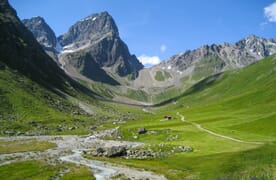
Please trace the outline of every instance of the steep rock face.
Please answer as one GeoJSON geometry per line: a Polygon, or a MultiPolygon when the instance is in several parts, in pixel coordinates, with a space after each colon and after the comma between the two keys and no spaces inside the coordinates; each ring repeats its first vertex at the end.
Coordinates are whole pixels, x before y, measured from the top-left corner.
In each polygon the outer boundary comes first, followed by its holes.
{"type": "MultiPolygon", "coordinates": [[[[67,33],[57,39],[63,47],[60,57],[60,61],[63,66],[68,72],[70,68],[67,67],[71,66],[75,67],[73,61],[78,61],[73,54],[78,53],[79,57],[85,57],[87,61],[93,61],[93,63],[88,63],[85,65],[93,64],[97,64],[101,68],[110,73],[114,75],[124,76],[130,74],[135,74],[144,67],[138,60],[135,56],[130,54],[128,48],[124,42],[120,39],[118,29],[113,19],[107,12],[102,12],[104,13],[94,14],[83,19],[79,21],[69,29],[67,33]]],[[[90,66],[86,67],[86,71],[93,71],[94,67],[90,66]]],[[[78,69],[79,73],[87,77],[87,75],[83,73],[83,69],[78,69]]]]}
{"type": "Polygon", "coordinates": [[[54,91],[56,90],[65,92],[69,94],[72,94],[77,91],[84,91],[82,92],[93,94],[92,92],[77,83],[64,73],[58,66],[44,51],[40,45],[36,40],[33,35],[22,23],[17,16],[15,11],[9,4],[7,0],[2,0],[0,3],[0,63],[2,67],[8,66],[8,67],[17,71],[50,90],[54,91]]]}
{"type": "Polygon", "coordinates": [[[101,38],[105,35],[110,33],[113,34],[118,37],[119,36],[118,29],[113,19],[107,12],[102,12],[104,13],[94,14],[89,16],[79,21],[71,27],[70,28],[68,32],[58,38],[62,46],[67,46],[73,43],[76,47],[77,45],[81,46],[88,43],[92,40],[96,40],[101,38]]]}
{"type": "Polygon", "coordinates": [[[22,20],[22,22],[33,34],[36,39],[42,47],[43,47],[47,54],[57,61],[57,54],[60,49],[60,46],[58,42],[55,34],[48,24],[45,21],[42,17],[34,17],[30,19],[26,19],[22,20]]]}

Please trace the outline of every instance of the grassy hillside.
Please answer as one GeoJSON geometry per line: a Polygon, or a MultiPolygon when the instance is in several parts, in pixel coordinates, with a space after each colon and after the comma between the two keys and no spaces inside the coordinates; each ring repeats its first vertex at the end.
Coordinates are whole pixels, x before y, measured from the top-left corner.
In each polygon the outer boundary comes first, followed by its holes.
{"type": "Polygon", "coordinates": [[[276,131],[276,119],[275,115],[276,103],[276,61],[275,56],[271,56],[255,64],[243,69],[225,72],[225,73],[210,77],[202,81],[191,88],[174,102],[158,108],[147,108],[156,114],[149,114],[121,126],[120,129],[123,139],[128,140],[146,142],[148,149],[156,149],[159,151],[167,153],[168,156],[153,159],[139,160],[127,160],[118,158],[105,160],[154,171],[158,173],[165,174],[168,179],[276,179],[276,155],[275,151],[276,131]],[[173,147],[184,146],[192,146],[194,152],[176,152],[173,147]],[[202,130],[195,123],[206,129],[221,135],[231,137],[242,141],[238,142],[222,137],[217,136],[202,130]],[[137,130],[142,126],[148,130],[147,134],[138,135],[137,130]],[[168,115],[174,118],[169,121],[164,121],[163,117],[168,115]],[[185,118],[184,122],[179,114],[182,114],[185,118]],[[263,143],[255,144],[256,141],[263,143]]]}
{"type": "Polygon", "coordinates": [[[207,127],[227,134],[236,137],[241,137],[251,139],[258,139],[275,140],[276,132],[275,124],[276,116],[276,61],[274,55],[263,60],[244,69],[230,71],[207,78],[197,84],[188,90],[182,97],[178,98],[176,104],[167,106],[168,109],[172,109],[179,108],[186,118],[202,124],[207,127]]]}
{"type": "Polygon", "coordinates": [[[20,135],[24,134],[28,135],[49,134],[85,134],[89,133],[94,125],[102,124],[110,120],[115,119],[125,113],[116,112],[113,108],[96,101],[88,96],[79,93],[77,97],[69,96],[65,94],[61,94],[59,95],[34,82],[20,73],[5,66],[2,66],[0,73],[0,124],[1,122],[0,130],[0,134],[5,135],[20,135]],[[92,115],[90,115],[80,108],[80,103],[87,106],[92,111],[92,115]]]}

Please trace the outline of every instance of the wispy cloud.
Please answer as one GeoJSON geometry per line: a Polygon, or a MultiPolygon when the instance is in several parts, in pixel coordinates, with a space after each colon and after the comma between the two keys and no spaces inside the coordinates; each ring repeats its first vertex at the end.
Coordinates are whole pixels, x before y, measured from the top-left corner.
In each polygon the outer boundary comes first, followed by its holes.
{"type": "Polygon", "coordinates": [[[146,66],[150,66],[155,65],[160,63],[160,58],[157,56],[152,56],[142,55],[138,57],[139,60],[142,64],[146,66]]]}
{"type": "Polygon", "coordinates": [[[264,8],[264,12],[265,16],[268,20],[270,22],[276,22],[276,2],[275,2],[270,5],[264,8]]]}
{"type": "Polygon", "coordinates": [[[266,21],[261,23],[260,24],[260,29],[263,30],[265,29],[265,26],[269,23],[266,21]]]}
{"type": "Polygon", "coordinates": [[[160,50],[163,54],[167,49],[167,46],[164,44],[160,46],[160,50]]]}

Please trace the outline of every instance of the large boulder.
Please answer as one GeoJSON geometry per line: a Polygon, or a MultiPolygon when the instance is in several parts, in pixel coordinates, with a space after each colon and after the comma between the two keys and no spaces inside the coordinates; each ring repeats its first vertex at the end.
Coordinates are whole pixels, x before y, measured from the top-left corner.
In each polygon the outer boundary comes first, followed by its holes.
{"type": "Polygon", "coordinates": [[[121,146],[113,146],[111,147],[106,149],[105,154],[104,152],[104,156],[109,157],[119,157],[124,156],[126,155],[126,151],[127,151],[125,147],[121,146]]]}
{"type": "Polygon", "coordinates": [[[137,132],[139,133],[137,134],[145,134],[147,131],[145,127],[140,127],[137,132]]]}

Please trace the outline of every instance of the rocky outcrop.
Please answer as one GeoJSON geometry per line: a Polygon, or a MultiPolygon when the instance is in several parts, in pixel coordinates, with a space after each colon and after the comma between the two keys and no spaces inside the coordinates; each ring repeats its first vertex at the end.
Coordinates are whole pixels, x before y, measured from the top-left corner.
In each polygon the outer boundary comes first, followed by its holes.
{"type": "Polygon", "coordinates": [[[143,148],[132,148],[124,146],[113,146],[111,147],[98,147],[95,149],[90,150],[92,151],[84,151],[85,154],[87,154],[98,157],[122,157],[128,159],[150,159],[163,157],[167,157],[175,153],[189,152],[193,152],[193,148],[189,146],[180,146],[168,147],[164,148],[159,146],[157,151],[150,148],[147,149],[143,148]]]}

